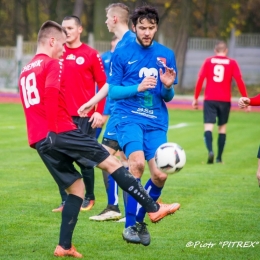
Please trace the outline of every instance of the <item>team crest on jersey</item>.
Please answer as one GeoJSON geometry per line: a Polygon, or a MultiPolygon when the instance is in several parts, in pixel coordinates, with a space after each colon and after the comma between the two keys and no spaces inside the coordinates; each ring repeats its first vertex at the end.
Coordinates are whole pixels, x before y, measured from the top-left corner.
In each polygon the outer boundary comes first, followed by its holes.
{"type": "Polygon", "coordinates": [[[166,65],[166,58],[162,57],[157,57],[157,59],[156,64],[160,67],[165,67],[166,65]]]}
{"type": "Polygon", "coordinates": [[[79,57],[76,59],[76,63],[79,65],[82,65],[84,62],[85,61],[83,57],[79,57]]]}
{"type": "Polygon", "coordinates": [[[72,54],[68,54],[70,55],[67,55],[66,60],[75,60],[76,58],[76,56],[72,54]]]}

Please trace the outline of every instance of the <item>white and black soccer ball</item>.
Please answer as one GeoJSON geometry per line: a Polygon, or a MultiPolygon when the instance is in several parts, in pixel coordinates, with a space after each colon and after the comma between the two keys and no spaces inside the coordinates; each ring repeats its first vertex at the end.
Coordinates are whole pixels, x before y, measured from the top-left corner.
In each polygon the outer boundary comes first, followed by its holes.
{"type": "Polygon", "coordinates": [[[155,161],[158,168],[163,172],[167,174],[172,174],[180,171],[184,166],[186,162],[186,154],[184,150],[181,146],[176,143],[172,143],[168,142],[161,145],[157,148],[155,155],[155,161]]]}

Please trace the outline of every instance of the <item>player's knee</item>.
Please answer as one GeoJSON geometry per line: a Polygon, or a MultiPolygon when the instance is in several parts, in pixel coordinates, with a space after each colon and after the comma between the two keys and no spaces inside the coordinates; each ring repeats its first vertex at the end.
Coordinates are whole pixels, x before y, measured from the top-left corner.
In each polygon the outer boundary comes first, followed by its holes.
{"type": "Polygon", "coordinates": [[[71,186],[66,189],[66,191],[68,194],[72,194],[82,198],[83,200],[84,196],[84,193],[85,187],[83,182],[82,179],[77,179],[71,186]]]}
{"type": "Polygon", "coordinates": [[[164,173],[157,169],[156,171],[152,172],[152,178],[155,182],[161,184],[159,185],[163,185],[167,179],[168,175],[167,177],[167,174],[164,173]]]}
{"type": "Polygon", "coordinates": [[[140,174],[141,176],[144,171],[145,167],[145,161],[141,159],[137,159],[133,161],[130,161],[128,162],[130,171],[134,176],[139,177],[140,174]]]}
{"type": "Polygon", "coordinates": [[[103,162],[98,165],[97,167],[111,174],[113,172],[119,168],[120,167],[122,167],[122,165],[120,161],[115,157],[111,155],[110,156],[106,158],[103,162]]]}

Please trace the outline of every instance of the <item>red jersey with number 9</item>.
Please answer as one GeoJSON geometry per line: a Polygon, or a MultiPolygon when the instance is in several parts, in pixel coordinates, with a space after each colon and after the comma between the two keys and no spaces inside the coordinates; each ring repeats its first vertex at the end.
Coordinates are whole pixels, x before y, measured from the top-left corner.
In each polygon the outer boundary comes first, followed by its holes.
{"type": "Polygon", "coordinates": [[[232,77],[236,80],[241,96],[247,97],[246,87],[242,79],[242,76],[240,70],[236,61],[225,56],[214,56],[206,59],[203,65],[200,70],[198,80],[196,85],[194,98],[198,99],[203,83],[204,79],[206,79],[206,85],[204,93],[204,99],[207,100],[229,102],[231,101],[232,85],[232,77]]]}
{"type": "Polygon", "coordinates": [[[54,131],[57,133],[64,132],[76,129],[71,117],[68,112],[66,106],[64,88],[61,83],[63,71],[63,63],[59,60],[50,58],[50,57],[44,54],[37,54],[22,70],[19,80],[19,89],[26,119],[28,140],[30,146],[33,147],[39,141],[43,139],[47,136],[48,131],[54,131]],[[54,90],[54,93],[57,93],[57,98],[50,101],[53,95],[47,95],[48,90],[54,90]]]}

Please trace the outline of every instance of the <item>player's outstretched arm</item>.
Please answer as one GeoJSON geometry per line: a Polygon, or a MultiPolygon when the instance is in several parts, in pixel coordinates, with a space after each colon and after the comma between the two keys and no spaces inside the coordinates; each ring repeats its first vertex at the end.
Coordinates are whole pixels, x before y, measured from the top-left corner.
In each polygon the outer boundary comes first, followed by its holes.
{"type": "Polygon", "coordinates": [[[86,103],[84,104],[78,109],[78,113],[80,117],[86,117],[89,111],[101,100],[106,97],[108,93],[108,89],[109,85],[106,83],[97,94],[86,103]]]}
{"type": "Polygon", "coordinates": [[[111,84],[109,87],[109,96],[110,98],[115,100],[127,98],[131,97],[135,95],[139,92],[143,92],[149,89],[155,88],[157,83],[156,79],[152,76],[147,76],[149,77],[145,77],[140,84],[127,86],[113,85],[111,84]]]}

